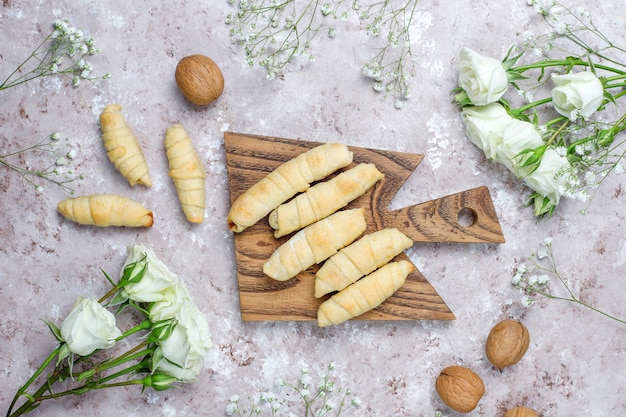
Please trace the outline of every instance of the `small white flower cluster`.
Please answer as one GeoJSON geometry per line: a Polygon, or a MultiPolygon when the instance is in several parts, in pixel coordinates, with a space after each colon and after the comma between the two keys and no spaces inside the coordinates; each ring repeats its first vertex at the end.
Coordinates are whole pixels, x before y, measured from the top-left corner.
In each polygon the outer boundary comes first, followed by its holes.
{"type": "MultiPolygon", "coordinates": [[[[304,408],[304,415],[319,416],[325,415],[330,411],[334,411],[337,417],[350,407],[358,407],[361,403],[360,399],[352,395],[351,391],[336,387],[335,383],[326,372],[321,377],[321,381],[314,388],[314,380],[307,367],[300,370],[300,377],[298,383],[292,384],[282,379],[277,379],[273,385],[280,390],[287,388],[303,401],[302,407],[291,402],[288,403],[289,393],[281,401],[277,394],[269,391],[261,393],[247,408],[242,408],[239,395],[232,395],[226,407],[225,411],[228,416],[235,416],[239,417],[260,415],[264,409],[269,409],[270,415],[275,417],[281,407],[286,405],[297,409],[304,408]],[[338,398],[339,403],[336,402],[334,392],[338,398]]],[[[328,374],[335,370],[335,364],[331,363],[328,367],[328,374]]],[[[299,415],[290,410],[286,416],[295,417],[299,415]]]]}
{"type": "Polygon", "coordinates": [[[86,59],[86,57],[102,53],[101,49],[95,46],[95,36],[85,36],[82,29],[73,27],[68,19],[58,19],[53,23],[54,30],[51,36],[52,43],[51,50],[55,52],[49,68],[52,73],[59,73],[74,74],[72,81],[72,86],[79,86],[81,78],[91,80],[99,78],[106,79],[110,77],[110,72],[101,77],[92,77],[93,67],[92,63],[86,59]],[[72,64],[62,70],[60,68],[67,57],[72,64]]]}
{"type": "Polygon", "coordinates": [[[514,268],[515,272],[511,281],[515,288],[519,289],[522,295],[521,304],[527,307],[531,306],[534,302],[537,295],[548,297],[550,296],[550,291],[548,287],[550,280],[550,275],[545,272],[555,273],[552,271],[547,271],[539,267],[538,262],[547,259],[552,260],[552,238],[546,238],[539,248],[532,261],[533,265],[529,268],[527,264],[523,262],[518,263],[514,268]]]}
{"type": "Polygon", "coordinates": [[[338,31],[335,21],[348,21],[350,15],[355,15],[364,26],[370,36],[383,38],[385,43],[373,58],[363,67],[362,74],[373,80],[373,87],[376,92],[392,93],[396,97],[395,107],[399,109],[403,107],[403,102],[410,97],[408,76],[414,76],[416,58],[411,49],[411,28],[418,0],[406,1],[399,5],[390,0],[364,2],[360,1],[332,0],[309,0],[304,2],[267,0],[228,0],[237,10],[227,16],[226,23],[231,26],[230,35],[245,48],[244,62],[250,67],[256,64],[265,69],[267,79],[282,78],[298,58],[311,62],[316,59],[311,49],[313,39],[318,33],[326,32],[330,38],[336,38],[338,31]]]}
{"type": "Polygon", "coordinates": [[[57,19],[53,24],[53,29],[47,37],[18,67],[19,71],[14,71],[5,81],[0,84],[0,91],[26,82],[37,78],[56,75],[64,75],[72,78],[72,86],[78,86],[82,80],[110,79],[110,72],[100,76],[93,76],[93,64],[88,60],[88,57],[102,53],[101,49],[95,47],[95,36],[86,36],[83,30],[72,26],[69,19],[57,19]],[[31,59],[34,64],[29,67],[31,59]]]}
{"type": "Polygon", "coordinates": [[[55,132],[34,145],[6,155],[0,155],[0,164],[18,173],[30,185],[39,193],[43,192],[44,188],[39,180],[44,180],[57,186],[69,193],[73,193],[74,191],[69,184],[73,182],[85,178],[81,175],[76,175],[73,165],[74,160],[78,155],[78,151],[73,145],[72,147],[70,138],[63,139],[61,134],[55,132]],[[54,162],[42,169],[37,169],[12,163],[11,159],[23,159],[24,155],[31,152],[49,154],[54,157],[54,162]]]}
{"type": "Polygon", "coordinates": [[[553,244],[552,239],[548,237],[539,246],[538,251],[524,260],[518,262],[513,266],[514,273],[511,283],[521,292],[521,304],[528,307],[534,304],[539,298],[565,301],[574,303],[625,325],[626,321],[603,311],[587,303],[577,296],[575,294],[568,282],[558,269],[553,251],[553,244]],[[555,278],[555,282],[559,283],[564,287],[565,291],[561,291],[561,296],[557,291],[553,292],[549,286],[551,281],[551,277],[555,278]]]}

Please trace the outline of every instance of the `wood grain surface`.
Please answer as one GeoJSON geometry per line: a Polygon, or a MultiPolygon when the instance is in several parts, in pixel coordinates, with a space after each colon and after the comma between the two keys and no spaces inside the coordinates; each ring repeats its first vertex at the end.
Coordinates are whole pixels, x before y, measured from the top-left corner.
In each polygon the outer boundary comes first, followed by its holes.
{"type": "MultiPolygon", "coordinates": [[[[392,211],[388,210],[389,204],[402,185],[423,159],[421,155],[349,146],[354,155],[354,162],[347,169],[359,163],[373,163],[386,176],[370,190],[344,209],[364,207],[368,233],[388,227],[396,227],[417,243],[424,242],[501,243],[504,239],[487,187],[481,187],[392,211]]],[[[241,313],[243,321],[303,321],[316,319],[318,306],[329,296],[318,299],[314,298],[314,276],[320,265],[316,265],[284,282],[275,281],[262,273],[263,264],[277,248],[292,235],[276,239],[266,217],[253,226],[234,236],[241,313]]],[[[281,164],[321,143],[317,142],[226,132],[224,138],[231,203],[241,194],[281,164]]],[[[453,320],[455,316],[437,292],[417,268],[409,276],[404,286],[377,308],[358,317],[363,320],[453,320]]],[[[403,253],[396,258],[411,260],[403,253]]]]}

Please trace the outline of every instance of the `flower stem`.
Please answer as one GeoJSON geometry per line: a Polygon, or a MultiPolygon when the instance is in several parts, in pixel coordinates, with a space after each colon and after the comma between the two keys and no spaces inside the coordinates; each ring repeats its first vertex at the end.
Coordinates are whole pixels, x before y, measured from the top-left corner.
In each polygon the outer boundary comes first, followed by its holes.
{"type": "MultiPolygon", "coordinates": [[[[543,290],[537,288],[533,288],[533,292],[534,291],[543,296],[550,299],[566,301],[573,302],[589,309],[606,317],[616,321],[623,324],[626,324],[626,320],[623,320],[617,317],[611,315],[591,305],[586,303],[572,295],[570,298],[562,297],[553,295],[543,290]]],[[[569,293],[572,294],[569,288],[566,286],[569,293]]]]}
{"type": "MultiPolygon", "coordinates": [[[[15,415],[16,416],[22,414],[19,410],[30,410],[36,407],[37,398],[42,395],[49,386],[47,383],[43,386],[32,396],[27,394],[27,391],[30,386],[42,373],[49,364],[53,361],[60,351],[60,347],[52,351],[48,357],[40,366],[36,371],[17,392],[12,401],[7,411],[6,417],[15,415]],[[25,396],[29,399],[17,410],[15,414],[10,414],[13,408],[21,396],[25,396]]],[[[49,379],[54,377],[54,373],[49,379]]]]}
{"type": "MultiPolygon", "coordinates": [[[[546,60],[538,61],[534,63],[511,68],[510,71],[520,74],[533,69],[543,69],[552,67],[573,66],[577,65],[587,67],[592,66],[589,62],[576,57],[575,59],[557,60],[546,60]]],[[[621,75],[626,75],[626,71],[621,70],[608,66],[594,63],[593,67],[621,75]]]]}

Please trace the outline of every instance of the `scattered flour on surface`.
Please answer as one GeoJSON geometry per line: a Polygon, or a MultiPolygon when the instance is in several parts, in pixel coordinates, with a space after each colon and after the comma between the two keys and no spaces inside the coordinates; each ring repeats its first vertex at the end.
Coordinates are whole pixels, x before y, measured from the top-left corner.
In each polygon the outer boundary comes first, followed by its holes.
{"type": "Polygon", "coordinates": [[[430,146],[427,150],[429,162],[433,171],[440,167],[442,163],[442,157],[451,155],[451,152],[443,153],[450,145],[449,135],[451,120],[445,118],[440,114],[434,114],[427,123],[428,132],[433,133],[432,137],[428,141],[430,146]]]}

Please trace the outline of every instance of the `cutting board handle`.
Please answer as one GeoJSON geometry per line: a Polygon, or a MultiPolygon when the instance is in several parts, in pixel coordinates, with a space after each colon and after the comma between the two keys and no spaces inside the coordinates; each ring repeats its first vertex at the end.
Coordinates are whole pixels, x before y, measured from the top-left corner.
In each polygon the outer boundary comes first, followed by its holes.
{"type": "MultiPolygon", "coordinates": [[[[396,227],[416,242],[453,242],[476,243],[504,243],[504,237],[487,187],[483,186],[446,196],[397,210],[389,211],[385,208],[379,207],[373,210],[374,213],[385,213],[385,216],[377,216],[376,221],[380,223],[380,227],[396,227]]],[[[373,201],[384,202],[385,198],[372,198],[373,201]]]]}

